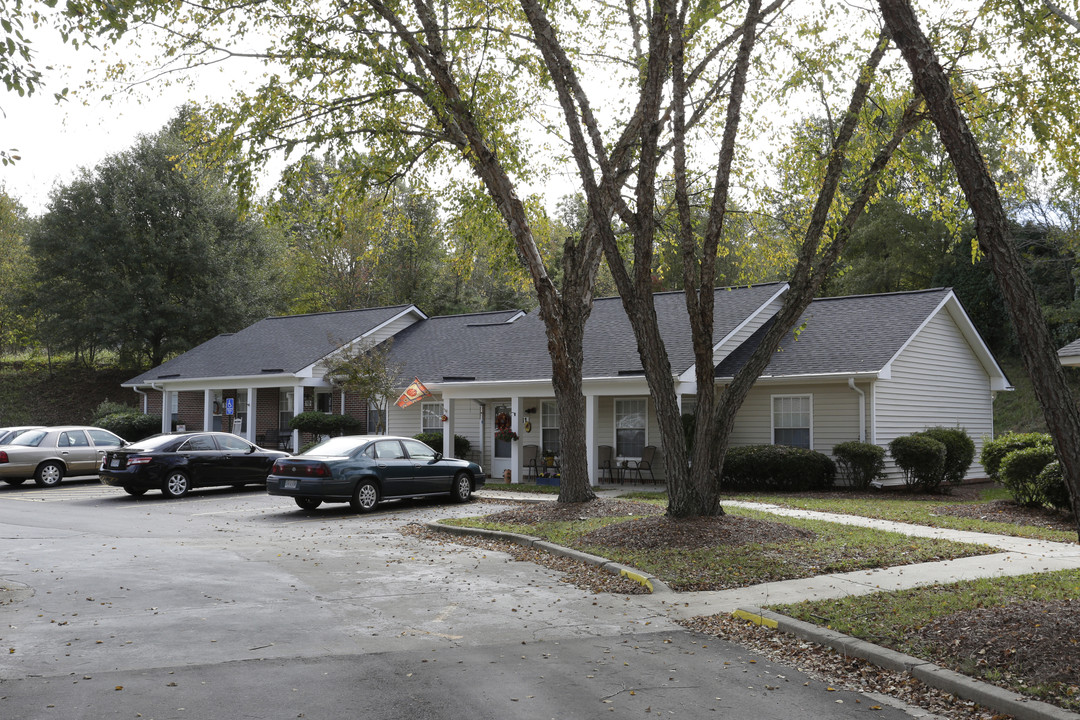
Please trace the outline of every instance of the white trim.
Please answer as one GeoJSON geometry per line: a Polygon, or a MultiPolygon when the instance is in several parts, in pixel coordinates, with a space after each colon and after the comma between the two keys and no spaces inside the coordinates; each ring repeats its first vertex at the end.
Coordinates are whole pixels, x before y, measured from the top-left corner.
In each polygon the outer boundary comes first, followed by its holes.
{"type": "Polygon", "coordinates": [[[417,320],[425,320],[429,317],[414,305],[410,305],[402,311],[378,325],[371,328],[362,334],[320,358],[298,371],[297,375],[305,377],[312,377],[316,366],[324,362],[330,357],[357,344],[375,333],[409,314],[415,313],[420,316],[417,320]]]}
{"type": "Polygon", "coordinates": [[[809,433],[809,445],[808,449],[814,450],[814,413],[813,408],[814,404],[813,393],[801,393],[779,394],[770,394],[770,440],[769,444],[776,445],[775,434],[777,428],[776,423],[776,416],[775,401],[778,399],[784,399],[805,398],[809,400],[810,405],[808,413],[809,423],[808,429],[809,433]]]}
{"type": "MultiPolygon", "coordinates": [[[[431,405],[437,405],[441,408],[438,417],[444,414],[448,414],[448,410],[446,404],[447,400],[429,400],[420,402],[420,420],[419,418],[420,427],[419,432],[423,433],[429,431],[424,425],[424,419],[425,415],[424,408],[431,405]]],[[[433,428],[431,431],[440,431],[445,432],[445,425],[440,419],[437,428],[433,428]]]]}

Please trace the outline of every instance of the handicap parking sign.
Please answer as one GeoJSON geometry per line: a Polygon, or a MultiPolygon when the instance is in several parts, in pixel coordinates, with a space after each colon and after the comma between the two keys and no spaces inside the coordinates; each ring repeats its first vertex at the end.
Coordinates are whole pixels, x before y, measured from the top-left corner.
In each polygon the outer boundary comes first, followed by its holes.
{"type": "Polygon", "coordinates": [[[225,398],[225,415],[234,415],[234,398],[225,398]]]}

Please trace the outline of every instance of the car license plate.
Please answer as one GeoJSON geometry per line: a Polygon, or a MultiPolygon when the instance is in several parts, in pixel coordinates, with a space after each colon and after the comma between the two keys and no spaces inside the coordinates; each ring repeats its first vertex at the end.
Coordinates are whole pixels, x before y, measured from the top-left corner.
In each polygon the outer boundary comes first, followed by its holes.
{"type": "Polygon", "coordinates": [[[119,467],[120,463],[119,458],[113,458],[110,462],[110,467],[117,468],[119,467]]]}
{"type": "Polygon", "coordinates": [[[298,489],[298,480],[294,479],[285,479],[282,484],[283,489],[298,489]]]}

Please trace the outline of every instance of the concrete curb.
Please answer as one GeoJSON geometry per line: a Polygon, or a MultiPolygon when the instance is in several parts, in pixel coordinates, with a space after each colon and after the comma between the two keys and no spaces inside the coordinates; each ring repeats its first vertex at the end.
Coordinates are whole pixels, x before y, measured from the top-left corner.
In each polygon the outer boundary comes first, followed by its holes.
{"type": "Polygon", "coordinates": [[[756,607],[746,607],[735,611],[735,616],[753,623],[776,629],[801,639],[829,647],[845,654],[863,659],[885,669],[908,673],[928,685],[1002,713],[1014,716],[1020,720],[1080,720],[1080,715],[1041,701],[1035,700],[908,655],[864,641],[835,631],[756,607]]]}
{"type": "Polygon", "coordinates": [[[527,547],[533,547],[549,553],[588,563],[613,574],[628,578],[646,587],[653,595],[674,594],[668,586],[656,577],[605,558],[555,544],[537,537],[487,529],[446,525],[430,522],[424,525],[432,531],[462,536],[475,536],[510,542],[527,547]]]}

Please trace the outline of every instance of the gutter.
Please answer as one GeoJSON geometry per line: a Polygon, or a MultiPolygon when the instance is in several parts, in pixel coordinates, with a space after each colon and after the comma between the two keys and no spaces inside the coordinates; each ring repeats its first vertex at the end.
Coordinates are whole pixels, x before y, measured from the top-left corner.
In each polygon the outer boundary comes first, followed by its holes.
{"type": "Polygon", "coordinates": [[[856,386],[854,377],[848,377],[848,386],[859,395],[859,441],[865,443],[866,441],[866,411],[865,413],[866,397],[865,392],[860,389],[856,386]]]}

